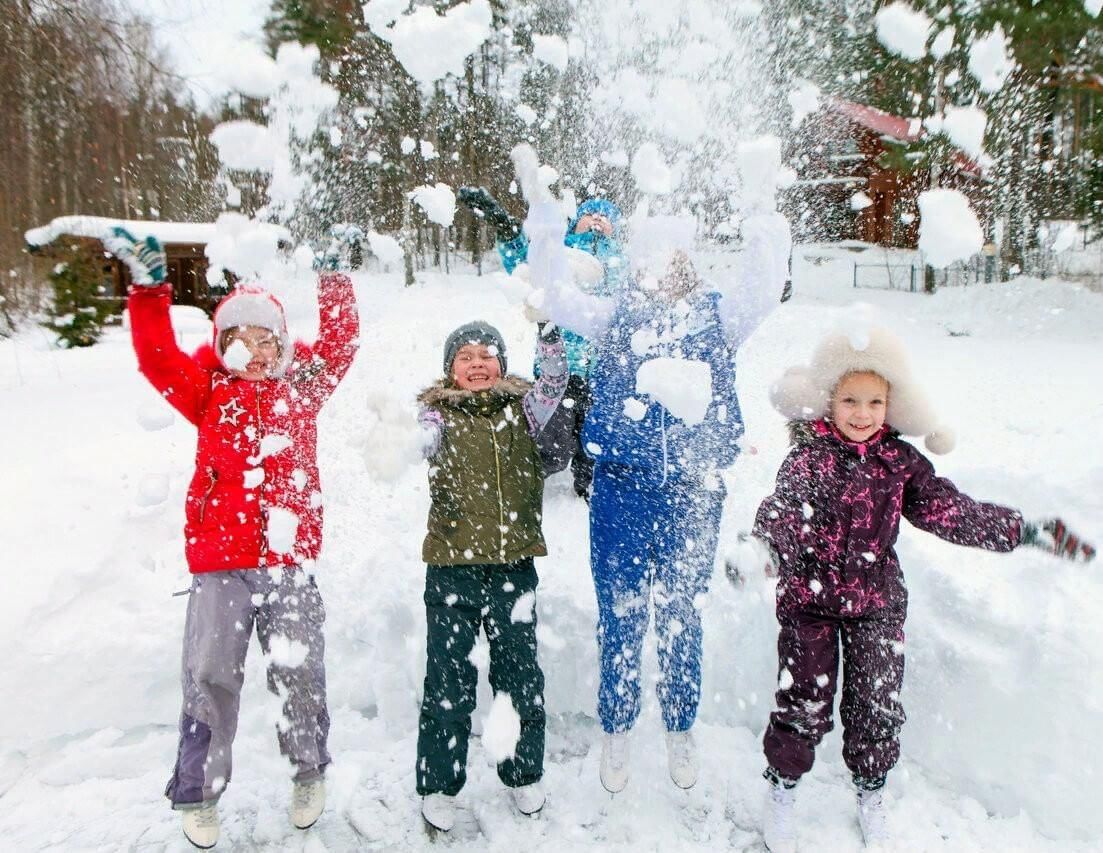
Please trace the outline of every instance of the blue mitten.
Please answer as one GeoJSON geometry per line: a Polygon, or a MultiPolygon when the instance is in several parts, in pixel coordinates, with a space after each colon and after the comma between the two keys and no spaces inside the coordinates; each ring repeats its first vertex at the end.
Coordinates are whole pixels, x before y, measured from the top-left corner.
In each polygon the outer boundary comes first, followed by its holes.
{"type": "Polygon", "coordinates": [[[159,241],[151,235],[141,241],[124,228],[115,225],[102,240],[107,251],[126,264],[130,271],[135,284],[148,287],[158,286],[164,283],[167,263],[165,253],[159,241]]]}

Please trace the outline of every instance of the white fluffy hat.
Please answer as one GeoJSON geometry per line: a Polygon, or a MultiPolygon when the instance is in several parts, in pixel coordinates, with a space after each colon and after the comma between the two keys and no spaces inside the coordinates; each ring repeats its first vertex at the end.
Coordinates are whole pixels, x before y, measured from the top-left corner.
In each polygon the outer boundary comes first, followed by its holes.
{"type": "Polygon", "coordinates": [[[891,385],[885,422],[905,436],[925,436],[925,445],[932,453],[943,454],[952,450],[956,440],[954,431],[939,422],[923,391],[914,380],[903,343],[884,327],[873,326],[858,332],[836,332],[825,337],[816,348],[810,364],[792,367],[771,387],[770,398],[775,408],[788,419],[813,420],[828,415],[832,390],[842,377],[850,372],[875,372],[891,385]]]}
{"type": "Polygon", "coordinates": [[[271,330],[278,337],[280,344],[280,357],[272,373],[276,376],[283,376],[294,357],[294,349],[289,335],[283,306],[272,294],[257,285],[239,285],[218,304],[213,317],[215,351],[221,363],[228,368],[220,343],[221,333],[227,329],[246,326],[254,326],[271,330]]]}

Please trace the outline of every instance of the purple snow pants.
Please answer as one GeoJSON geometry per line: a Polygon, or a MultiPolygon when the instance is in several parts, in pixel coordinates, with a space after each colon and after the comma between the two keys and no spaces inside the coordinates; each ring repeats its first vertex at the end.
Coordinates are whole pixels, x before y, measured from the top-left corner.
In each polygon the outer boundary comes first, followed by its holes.
{"type": "Polygon", "coordinates": [[[904,613],[903,609],[852,618],[842,618],[811,614],[805,611],[779,612],[779,688],[776,694],[777,710],[772,713],[764,739],[765,755],[771,767],[784,777],[795,780],[812,768],[815,748],[832,727],[841,640],[843,667],[843,684],[840,713],[844,728],[843,755],[847,767],[855,777],[872,778],[884,777],[899,759],[899,732],[906,718],[899,698],[904,668],[904,613]]]}
{"type": "Polygon", "coordinates": [[[300,569],[276,570],[255,569],[194,574],[189,597],[184,636],[182,670],[183,704],[177,762],[165,792],[175,808],[185,808],[218,799],[231,777],[231,749],[236,730],[246,654],[254,625],[267,663],[268,690],[284,698],[283,715],[277,726],[280,751],[293,765],[295,781],[304,782],[320,777],[330,760],[326,747],[329,727],[324,666],[324,606],[312,577],[300,569]]]}

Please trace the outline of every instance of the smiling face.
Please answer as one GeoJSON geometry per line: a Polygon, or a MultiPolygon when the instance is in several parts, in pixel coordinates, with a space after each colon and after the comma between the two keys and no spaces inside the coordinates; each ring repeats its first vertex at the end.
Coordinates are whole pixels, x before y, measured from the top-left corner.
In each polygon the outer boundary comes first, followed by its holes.
{"type": "Polygon", "coordinates": [[[491,347],[483,344],[469,343],[458,349],[453,360],[451,371],[456,386],[464,390],[477,392],[489,389],[501,379],[501,368],[496,351],[491,347]]]}
{"type": "Polygon", "coordinates": [[[889,386],[884,378],[874,372],[854,372],[844,376],[836,386],[832,395],[830,417],[833,424],[847,439],[857,442],[866,441],[880,430],[884,423],[887,410],[889,386]]]}
{"type": "Polygon", "coordinates": [[[279,338],[273,331],[259,326],[245,326],[228,329],[224,331],[220,342],[223,353],[227,353],[237,340],[248,350],[249,359],[243,367],[231,370],[232,375],[251,381],[258,381],[268,378],[278,363],[281,354],[279,338]]]}

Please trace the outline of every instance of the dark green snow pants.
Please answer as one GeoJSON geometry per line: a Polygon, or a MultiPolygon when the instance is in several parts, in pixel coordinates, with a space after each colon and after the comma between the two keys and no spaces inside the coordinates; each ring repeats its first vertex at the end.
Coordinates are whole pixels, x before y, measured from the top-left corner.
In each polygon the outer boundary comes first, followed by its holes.
{"type": "Polygon", "coordinates": [[[544,677],[537,661],[535,595],[538,580],[532,558],[508,564],[467,566],[427,566],[424,599],[427,617],[427,662],[417,748],[416,781],[418,795],[434,793],[457,794],[465,783],[471,717],[476,705],[477,669],[469,658],[481,625],[490,646],[489,682],[495,694],[508,693],[522,725],[514,757],[498,764],[498,775],[505,785],[516,788],[542,779],[546,719],[543,704],[544,677]]]}

